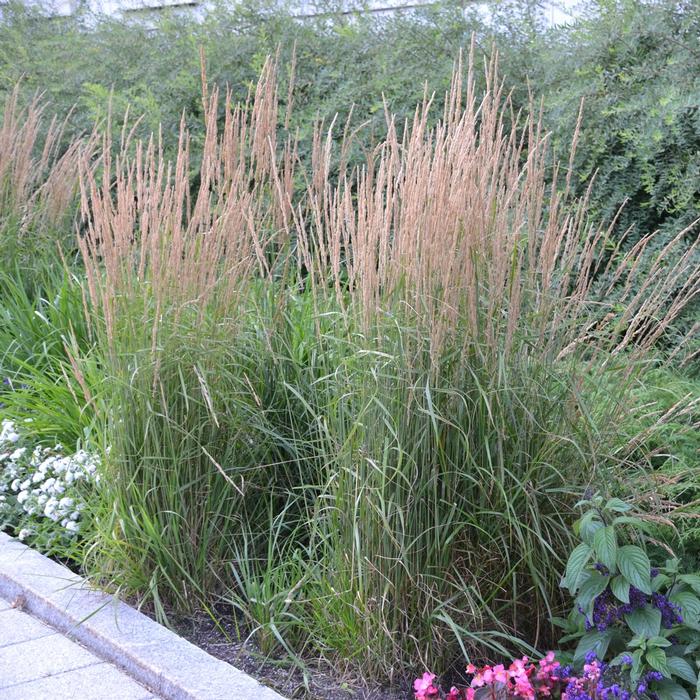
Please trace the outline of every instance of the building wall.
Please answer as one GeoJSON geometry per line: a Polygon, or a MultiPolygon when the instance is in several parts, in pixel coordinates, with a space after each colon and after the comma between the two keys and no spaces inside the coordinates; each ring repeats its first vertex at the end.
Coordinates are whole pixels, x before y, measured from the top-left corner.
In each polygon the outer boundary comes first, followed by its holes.
{"type": "MultiPolygon", "coordinates": [[[[208,0],[33,0],[38,4],[58,15],[69,15],[81,4],[88,6],[91,11],[113,15],[143,13],[177,7],[187,11],[204,11],[208,0]]],[[[343,0],[343,6],[353,10],[381,12],[413,7],[423,4],[432,4],[435,0],[343,0]]],[[[575,17],[577,0],[543,0],[542,5],[543,18],[550,24],[554,25],[572,21],[575,17]]],[[[318,5],[312,0],[291,0],[291,7],[299,16],[312,16],[318,13],[318,5]]],[[[489,2],[476,2],[472,4],[481,5],[487,15],[489,2]]]]}

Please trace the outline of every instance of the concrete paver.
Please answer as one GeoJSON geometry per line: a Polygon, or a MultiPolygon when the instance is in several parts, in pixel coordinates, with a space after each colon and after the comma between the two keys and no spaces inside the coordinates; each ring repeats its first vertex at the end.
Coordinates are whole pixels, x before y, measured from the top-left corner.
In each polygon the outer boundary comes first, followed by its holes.
{"type": "MultiPolygon", "coordinates": [[[[52,629],[23,612],[17,609],[9,609],[0,611],[0,649],[8,646],[56,634],[56,632],[52,629]]],[[[2,681],[2,673],[0,670],[0,684],[2,681]]]]}
{"type": "Polygon", "coordinates": [[[68,700],[79,697],[83,700],[149,700],[155,697],[151,692],[112,665],[103,661],[87,650],[21,610],[8,607],[0,611],[0,696],[4,700],[68,700]]]}
{"type": "Polygon", "coordinates": [[[103,662],[2,689],[2,700],[72,700],[76,698],[83,700],[147,700],[155,697],[147,689],[127,677],[109,664],[103,662]]]}
{"type": "Polygon", "coordinates": [[[100,661],[86,650],[61,635],[36,639],[0,648],[0,689],[4,691],[5,688],[59,673],[94,664],[100,661]]]}

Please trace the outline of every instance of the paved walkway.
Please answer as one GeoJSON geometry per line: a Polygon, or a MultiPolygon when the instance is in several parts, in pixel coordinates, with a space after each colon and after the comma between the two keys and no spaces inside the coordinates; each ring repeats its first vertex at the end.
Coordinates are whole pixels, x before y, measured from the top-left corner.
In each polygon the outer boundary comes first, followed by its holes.
{"type": "Polygon", "coordinates": [[[0,598],[0,699],[5,700],[95,700],[158,700],[156,696],[112,665],[103,661],[75,642],[62,635],[21,610],[10,606],[4,599],[0,598]]]}

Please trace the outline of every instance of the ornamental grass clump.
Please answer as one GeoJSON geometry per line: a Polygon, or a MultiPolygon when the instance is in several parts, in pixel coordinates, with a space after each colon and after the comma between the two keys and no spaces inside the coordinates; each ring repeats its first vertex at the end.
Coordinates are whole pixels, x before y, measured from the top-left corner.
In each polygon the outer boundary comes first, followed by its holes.
{"type": "Polygon", "coordinates": [[[628,457],[612,436],[630,374],[700,286],[700,276],[681,260],[666,268],[659,257],[641,286],[633,285],[635,253],[619,256],[586,217],[586,204],[570,198],[571,167],[548,174],[548,140],[535,113],[514,115],[493,60],[486,68],[487,93],[476,95],[472,59],[466,72],[458,63],[442,117],[433,116],[430,98],[417,107],[413,120],[399,124],[387,110],[388,134],[356,169],[345,166],[349,141],[336,153],[330,131],[315,130],[309,172],[298,163],[299,144],[286,133],[278,110],[274,63],[267,64],[257,88],[244,105],[233,106],[214,89],[204,95],[206,129],[201,166],[193,178],[189,136],[183,126],[175,162],[169,164],[158,139],[133,144],[126,133],[116,156],[106,144],[99,163],[85,161],[80,175],[85,235],[80,239],[104,371],[102,428],[109,451],[92,570],[122,588],[151,596],[160,615],[215,599],[231,603],[266,652],[279,647],[299,662],[307,655],[326,657],[337,668],[387,680],[422,662],[427,668],[448,668],[465,655],[496,655],[548,644],[552,630],[543,621],[560,600],[559,575],[571,540],[567,526],[573,495],[599,472],[628,457]],[[613,278],[625,297],[612,305],[597,280],[613,278]]]}
{"type": "Polygon", "coordinates": [[[48,121],[45,116],[46,106],[39,94],[26,105],[21,104],[19,83],[5,100],[0,127],[0,272],[13,275],[19,273],[27,288],[40,283],[42,273],[55,264],[58,257],[62,254],[69,258],[76,250],[73,226],[77,211],[78,179],[78,166],[85,149],[90,149],[92,138],[78,139],[65,146],[63,136],[65,124],[54,118],[48,121]]]}

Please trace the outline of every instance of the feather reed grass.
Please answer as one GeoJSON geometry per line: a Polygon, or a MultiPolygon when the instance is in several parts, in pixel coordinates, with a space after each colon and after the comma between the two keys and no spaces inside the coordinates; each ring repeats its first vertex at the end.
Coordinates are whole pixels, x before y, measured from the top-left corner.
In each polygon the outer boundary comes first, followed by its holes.
{"type": "Polygon", "coordinates": [[[61,254],[69,257],[76,249],[72,223],[75,218],[79,163],[92,142],[90,138],[77,140],[65,146],[63,137],[65,122],[45,118],[46,105],[39,94],[26,105],[21,104],[19,83],[6,98],[0,128],[0,263],[3,273],[14,275],[19,271],[25,286],[31,286],[50,267],[54,267],[61,254]]]}
{"type": "MultiPolygon", "coordinates": [[[[700,276],[684,256],[667,268],[664,249],[640,285],[635,259],[649,238],[624,257],[610,250],[608,232],[594,227],[586,217],[586,202],[571,199],[572,164],[549,171],[549,142],[534,107],[528,114],[514,115],[494,59],[485,67],[487,90],[477,95],[471,56],[465,70],[458,61],[444,113],[436,122],[428,96],[410,121],[399,125],[387,110],[388,134],[359,168],[348,169],[321,125],[313,136],[311,168],[306,172],[278,111],[274,62],[270,61],[246,104],[233,106],[215,90],[205,94],[206,133],[201,168],[193,178],[189,137],[182,128],[175,163],[166,162],[159,138],[136,144],[126,133],[115,157],[106,138],[100,162],[82,161],[81,188],[85,234],[80,240],[92,303],[99,313],[105,372],[106,480],[92,568],[115,585],[150,597],[159,613],[221,599],[233,604],[265,652],[281,647],[293,659],[324,656],[338,669],[361,670],[365,678],[395,679],[418,664],[440,671],[458,662],[551,643],[548,613],[558,605],[558,577],[567,548],[571,500],[588,484],[605,489],[605,475],[620,462],[613,428],[634,371],[649,359],[666,326],[699,292],[700,276]],[[612,302],[598,280],[608,275],[622,293],[612,302]]],[[[682,232],[667,247],[681,245],[682,232]]]]}

